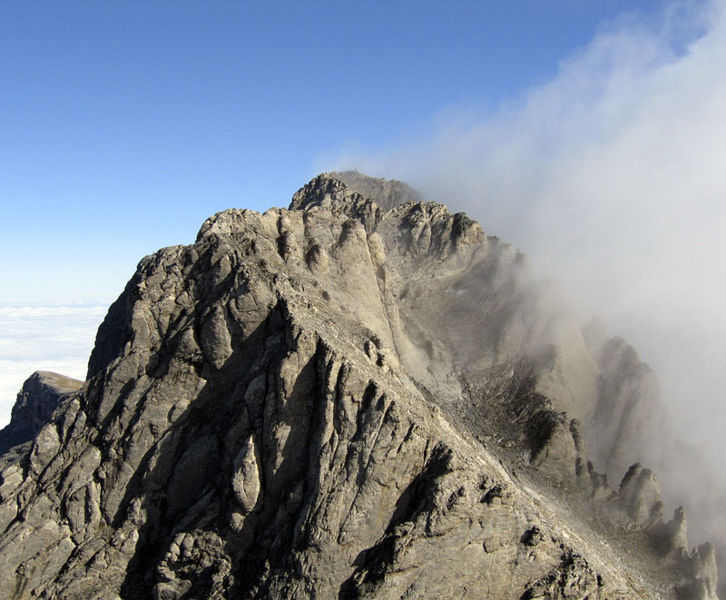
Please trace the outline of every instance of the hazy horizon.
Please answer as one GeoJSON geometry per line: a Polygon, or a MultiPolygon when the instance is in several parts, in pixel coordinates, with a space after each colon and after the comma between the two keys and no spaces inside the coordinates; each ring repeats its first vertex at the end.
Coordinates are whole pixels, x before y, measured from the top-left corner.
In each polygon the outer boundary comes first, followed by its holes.
{"type": "Polygon", "coordinates": [[[95,339],[96,331],[107,311],[108,305],[104,303],[88,304],[68,304],[49,305],[14,305],[0,304],[0,429],[10,422],[10,412],[23,383],[33,372],[40,370],[53,371],[76,379],[85,380],[88,359],[95,339]]]}

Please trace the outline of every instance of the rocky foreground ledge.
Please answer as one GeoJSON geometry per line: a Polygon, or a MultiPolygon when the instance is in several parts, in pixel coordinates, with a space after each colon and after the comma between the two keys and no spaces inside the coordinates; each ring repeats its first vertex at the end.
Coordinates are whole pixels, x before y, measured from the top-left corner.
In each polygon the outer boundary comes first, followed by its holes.
{"type": "Polygon", "coordinates": [[[658,408],[648,371],[624,342],[586,334],[567,314],[557,296],[530,275],[525,258],[461,213],[452,215],[443,205],[424,202],[404,184],[347,173],[320,175],[295,194],[289,209],[223,211],[205,221],[194,244],[163,249],[143,261],[100,327],[85,383],[46,373],[34,373],[22,390],[10,424],[0,435],[0,598],[388,598],[597,599],[716,598],[716,557],[710,543],[689,549],[683,509],[666,521],[655,474],[636,462],[642,449],[632,432],[643,429],[658,408]],[[631,465],[616,490],[594,466],[613,472],[631,465]]]}

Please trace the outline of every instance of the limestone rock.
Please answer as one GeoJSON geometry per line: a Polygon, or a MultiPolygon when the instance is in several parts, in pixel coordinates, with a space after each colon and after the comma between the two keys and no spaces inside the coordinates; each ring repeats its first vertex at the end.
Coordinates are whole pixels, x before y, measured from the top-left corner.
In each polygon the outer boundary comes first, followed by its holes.
{"type": "MultiPolygon", "coordinates": [[[[26,420],[33,426],[27,442],[0,456],[0,598],[269,598],[676,598],[677,594],[712,600],[716,578],[715,556],[709,545],[679,559],[677,570],[666,564],[647,536],[657,529],[662,508],[654,475],[639,465],[631,470],[616,493],[588,459],[592,445],[597,453],[618,443],[620,433],[598,426],[601,407],[622,397],[610,369],[597,354],[551,288],[534,280],[523,257],[461,213],[452,214],[441,204],[425,203],[406,185],[347,173],[319,175],[294,195],[290,208],[258,212],[233,209],[209,217],[192,245],[166,248],[144,259],[100,327],[84,385],[74,384],[47,403],[30,392],[23,406],[53,406],[26,420]]],[[[671,545],[686,549],[685,524],[663,524],[671,545]]]]}
{"type": "Polygon", "coordinates": [[[652,464],[658,463],[670,434],[670,429],[665,412],[660,405],[658,380],[654,372],[647,364],[642,362],[634,348],[620,337],[607,338],[596,323],[591,323],[584,330],[587,345],[599,367],[597,403],[592,419],[598,440],[594,458],[610,476],[619,477],[631,466],[633,456],[652,464]],[[658,450],[653,451],[653,439],[662,440],[658,450]]]}
{"type": "Polygon", "coordinates": [[[706,542],[694,550],[689,560],[684,561],[683,568],[683,580],[677,589],[677,597],[686,600],[713,600],[717,598],[716,591],[718,578],[715,551],[713,545],[706,542]]]}
{"type": "Polygon", "coordinates": [[[646,526],[654,524],[663,517],[663,505],[660,495],[660,489],[654,474],[651,470],[637,463],[632,465],[624,477],[620,485],[619,500],[623,509],[635,524],[646,526]]]}
{"type": "Polygon", "coordinates": [[[78,390],[83,382],[50,372],[42,371],[37,371],[30,376],[19,393],[12,411],[10,424],[0,431],[0,454],[4,453],[12,447],[29,441],[36,435],[45,424],[49,422],[62,397],[78,390]]]}
{"type": "Polygon", "coordinates": [[[650,535],[654,544],[662,554],[679,558],[687,555],[688,551],[687,523],[685,509],[680,505],[674,512],[673,518],[666,523],[659,524],[650,535]]]}
{"type": "Polygon", "coordinates": [[[585,598],[597,600],[605,597],[602,578],[594,572],[584,558],[568,551],[563,553],[560,563],[550,573],[527,588],[522,596],[522,600],[528,600],[536,598],[549,598],[553,600],[563,600],[569,598],[585,598]]]}

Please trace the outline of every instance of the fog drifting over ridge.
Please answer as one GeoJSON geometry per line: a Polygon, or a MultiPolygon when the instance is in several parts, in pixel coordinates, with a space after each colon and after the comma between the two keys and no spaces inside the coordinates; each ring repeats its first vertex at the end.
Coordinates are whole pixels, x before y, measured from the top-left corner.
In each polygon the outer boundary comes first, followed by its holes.
{"type": "Polygon", "coordinates": [[[725,449],[721,431],[725,416],[721,396],[726,387],[726,271],[722,265],[726,252],[726,167],[726,70],[726,11],[721,4],[670,4],[654,23],[629,15],[603,29],[588,45],[562,62],[555,77],[513,104],[485,117],[464,113],[442,118],[432,136],[378,152],[352,151],[337,157],[333,166],[406,181],[432,199],[469,213],[488,231],[525,250],[538,273],[551,273],[563,282],[569,298],[582,315],[601,315],[610,333],[623,335],[658,373],[665,399],[681,432],[705,451],[714,466],[725,449]]]}

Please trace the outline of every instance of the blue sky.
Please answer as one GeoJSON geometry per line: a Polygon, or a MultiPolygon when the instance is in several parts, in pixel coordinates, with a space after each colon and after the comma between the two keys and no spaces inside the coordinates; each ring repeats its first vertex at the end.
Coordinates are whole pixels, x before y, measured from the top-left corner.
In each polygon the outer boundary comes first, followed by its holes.
{"type": "Polygon", "coordinates": [[[347,2],[6,2],[0,4],[0,300],[12,304],[108,300],[119,294],[140,257],[166,245],[192,242],[200,223],[211,213],[230,207],[266,208],[286,204],[294,191],[320,170],[336,167],[336,157],[352,149],[374,152],[426,136],[444,115],[464,109],[486,117],[555,76],[561,61],[588,44],[600,29],[627,19],[648,23],[660,19],[666,3],[586,0],[458,2],[395,1],[347,2]]]}

